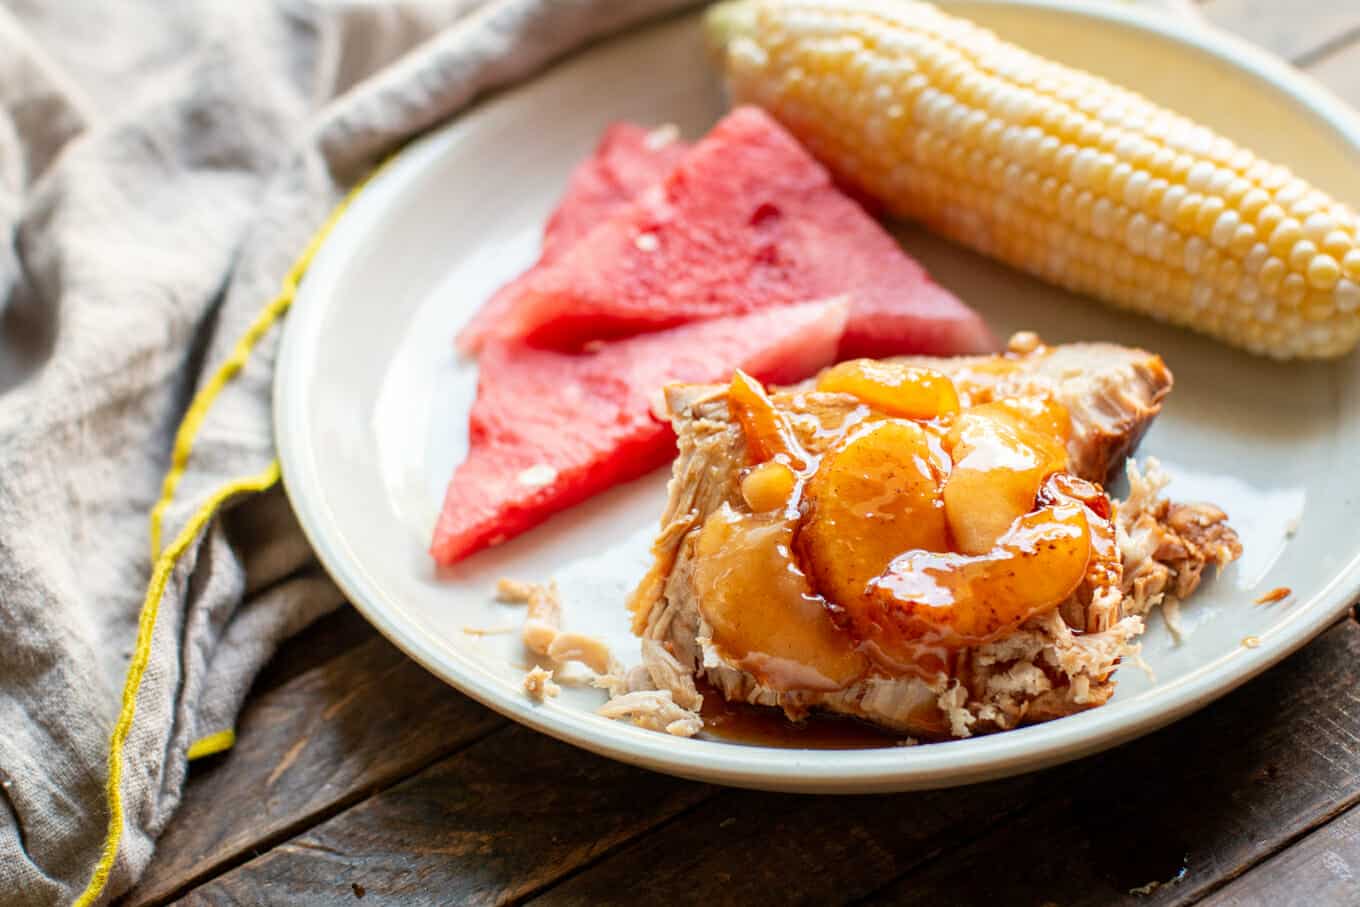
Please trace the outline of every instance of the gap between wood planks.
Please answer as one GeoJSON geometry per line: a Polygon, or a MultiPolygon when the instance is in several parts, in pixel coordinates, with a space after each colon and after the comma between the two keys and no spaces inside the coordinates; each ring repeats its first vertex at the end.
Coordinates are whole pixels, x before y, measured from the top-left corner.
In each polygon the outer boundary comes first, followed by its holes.
{"type": "Polygon", "coordinates": [[[622,851],[644,836],[662,833],[670,826],[692,816],[695,812],[714,800],[722,792],[723,788],[709,787],[707,792],[692,804],[669,816],[632,838],[622,839],[603,849],[597,854],[564,873],[560,876],[528,889],[505,902],[513,907],[526,903],[545,891],[552,889],[587,871],[622,851]]]}
{"type": "MultiPolygon", "coordinates": [[[[568,887],[576,877],[585,875],[608,859],[626,856],[622,853],[645,843],[642,835],[633,840],[621,843],[608,853],[577,867],[546,884],[529,891],[506,903],[514,905],[552,903],[556,895],[568,887]]],[[[903,875],[933,859],[948,849],[968,846],[988,834],[997,826],[1011,820],[1023,811],[1022,807],[996,809],[972,834],[947,834],[934,846],[924,849],[903,868],[903,875]]],[[[669,826],[676,824],[682,818],[693,818],[699,811],[722,812],[733,811],[722,808],[727,801],[733,799],[769,796],[760,792],[724,788],[714,790],[714,795],[696,804],[692,808],[647,832],[645,840],[649,842],[664,836],[669,826]]],[[[846,803],[863,803],[866,798],[847,796],[841,797],[828,796],[815,798],[826,802],[837,800],[846,803]]],[[[735,819],[725,819],[719,822],[719,826],[735,819]]],[[[739,895],[734,901],[742,902],[739,895]]],[[[646,861],[636,861],[644,866],[646,861]]],[[[571,897],[567,902],[576,902],[571,897]]]]}
{"type": "Polygon", "coordinates": [[[1204,907],[1301,907],[1319,904],[1345,904],[1355,901],[1360,877],[1360,807],[1353,808],[1285,851],[1240,876],[1204,901],[1204,907]]]}
{"type": "Polygon", "coordinates": [[[346,897],[356,884],[381,901],[404,896],[417,903],[503,903],[556,878],[571,867],[593,860],[619,843],[644,835],[713,793],[713,788],[637,769],[579,750],[516,724],[350,809],[336,818],[187,894],[187,903],[325,902],[346,897]]]}
{"type": "Polygon", "coordinates": [[[510,722],[503,720],[483,732],[467,739],[452,748],[432,754],[414,765],[409,772],[355,788],[323,806],[296,816],[288,822],[243,846],[223,853],[209,864],[182,877],[170,887],[166,887],[143,899],[139,894],[144,886],[140,884],[122,902],[123,907],[156,907],[173,902],[195,889],[299,836],[364,801],[446,759],[450,758],[490,737],[507,729],[510,722]]]}

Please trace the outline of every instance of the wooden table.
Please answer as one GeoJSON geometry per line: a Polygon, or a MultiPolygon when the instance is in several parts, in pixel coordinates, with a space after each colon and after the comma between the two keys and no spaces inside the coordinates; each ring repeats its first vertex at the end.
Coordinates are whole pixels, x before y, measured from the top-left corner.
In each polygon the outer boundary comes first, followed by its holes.
{"type": "MultiPolygon", "coordinates": [[[[194,765],[183,802],[143,880],[126,903],[307,903],[453,904],[530,901],[536,904],[649,903],[822,904],[861,901],[930,905],[1295,904],[1360,904],[1360,624],[1347,618],[1272,672],[1185,721],[1109,753],[1037,774],[953,791],[857,798],[774,795],[711,787],[621,766],[511,724],[426,674],[346,609],[289,642],[258,681],[239,724],[239,743],[231,753],[194,765]]],[[[1209,19],[1275,50],[1360,106],[1360,0],[1210,0],[1201,7],[1209,19]]]]}

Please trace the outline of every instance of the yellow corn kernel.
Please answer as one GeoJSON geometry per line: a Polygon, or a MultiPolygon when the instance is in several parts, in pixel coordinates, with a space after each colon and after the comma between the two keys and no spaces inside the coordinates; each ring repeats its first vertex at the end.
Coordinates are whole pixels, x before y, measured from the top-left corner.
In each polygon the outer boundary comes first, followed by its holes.
{"type": "Polygon", "coordinates": [[[1319,253],[1315,244],[1309,240],[1303,239],[1297,241],[1289,252],[1287,261],[1291,269],[1302,273],[1306,273],[1312,261],[1319,253]]]}
{"type": "Polygon", "coordinates": [[[1272,256],[1266,260],[1262,266],[1258,275],[1258,279],[1262,288],[1269,294],[1273,295],[1279,292],[1283,280],[1287,273],[1287,269],[1283,261],[1272,256]]]}
{"type": "MultiPolygon", "coordinates": [[[[1210,239],[1220,217],[1225,214],[1225,203],[1221,198],[1206,196],[1200,207],[1194,228],[1199,235],[1206,239],[1210,239]]],[[[1226,245],[1236,224],[1236,213],[1232,212],[1234,220],[1224,236],[1222,242],[1215,245],[1226,245]]]]}
{"type": "Polygon", "coordinates": [[[1351,250],[1353,243],[1352,236],[1339,229],[1333,229],[1321,241],[1322,250],[1334,258],[1338,259],[1344,257],[1347,252],[1351,250]]]}
{"type": "Polygon", "coordinates": [[[1252,186],[1242,198],[1240,209],[1243,220],[1254,221],[1258,216],[1270,203],[1270,196],[1262,189],[1252,186]]]}
{"type": "Polygon", "coordinates": [[[1279,293],[1281,299],[1286,305],[1295,306],[1300,304],[1306,293],[1306,283],[1303,277],[1295,273],[1288,273],[1281,282],[1279,293]]]}
{"type": "Polygon", "coordinates": [[[1233,255],[1243,259],[1249,253],[1256,244],[1257,238],[1257,233],[1254,227],[1248,223],[1240,223],[1235,231],[1229,245],[1229,249],[1233,255]]]}
{"type": "Polygon", "coordinates": [[[1343,255],[1341,260],[1343,270],[1347,278],[1353,281],[1360,282],[1360,248],[1352,248],[1343,255]]]}
{"type": "Polygon", "coordinates": [[[1277,227],[1287,219],[1287,213],[1278,205],[1272,202],[1260,210],[1255,217],[1255,223],[1262,236],[1269,237],[1277,227]]]}
{"type": "Polygon", "coordinates": [[[1283,259],[1287,258],[1294,247],[1302,238],[1301,224],[1292,218],[1288,218],[1283,221],[1271,232],[1268,244],[1272,254],[1283,259]]]}
{"type": "Polygon", "coordinates": [[[1316,290],[1325,291],[1333,289],[1341,278],[1341,268],[1334,258],[1325,254],[1312,257],[1307,264],[1306,278],[1310,286],[1316,290]]]}

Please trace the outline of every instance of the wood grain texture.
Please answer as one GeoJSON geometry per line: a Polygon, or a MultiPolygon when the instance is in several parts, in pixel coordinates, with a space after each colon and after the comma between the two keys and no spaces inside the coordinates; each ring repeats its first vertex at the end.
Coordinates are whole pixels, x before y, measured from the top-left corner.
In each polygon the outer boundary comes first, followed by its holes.
{"type": "Polygon", "coordinates": [[[373,903],[461,905],[502,904],[532,892],[713,795],[713,788],[639,770],[593,755],[519,726],[510,726],[190,893],[183,904],[353,904],[357,885],[373,903]]]}
{"type": "Polygon", "coordinates": [[[966,789],[890,796],[820,797],[726,791],[687,816],[625,848],[531,902],[537,905],[586,905],[630,902],[675,905],[734,904],[820,905],[842,903],[866,895],[883,884],[1006,818],[1059,779],[1030,776],[966,789]]]}
{"type": "Polygon", "coordinates": [[[1185,904],[1196,900],[1360,799],[1360,696],[1360,624],[1346,620],[1280,666],[1218,703],[1162,732],[1075,766],[1057,796],[1041,799],[1022,817],[908,875],[878,895],[876,901],[907,905],[1030,903],[1056,902],[1064,907],[1185,904]],[[1137,894],[1135,888],[1180,879],[1137,894]]]}
{"type": "Polygon", "coordinates": [[[194,903],[322,903],[343,897],[351,883],[400,903],[498,903],[523,897],[574,873],[536,904],[667,903],[820,904],[870,899],[904,903],[1171,904],[1190,902],[1360,798],[1354,742],[1360,738],[1360,701],[1352,695],[1360,675],[1360,627],[1348,620],[1279,668],[1189,720],[1112,753],[1029,777],[959,790],[889,797],[817,798],[712,790],[619,766],[516,728],[493,735],[193,892],[194,903]],[[1174,877],[1183,865],[1188,869],[1182,882],[1135,897],[1132,888],[1174,877]]]}
{"type": "Polygon", "coordinates": [[[248,696],[251,701],[371,640],[378,638],[378,632],[351,606],[344,605],[336,611],[318,620],[304,631],[284,642],[256,679],[248,696]]]}
{"type": "Polygon", "coordinates": [[[1207,907],[1315,907],[1319,905],[1351,905],[1360,903],[1360,809],[1354,808],[1259,866],[1254,868],[1202,903],[1207,907]]]}
{"type": "Polygon", "coordinates": [[[1360,31],[1360,4],[1353,0],[1209,0],[1201,6],[1201,11],[1210,22],[1224,29],[1237,34],[1297,64],[1305,63],[1360,31]]]}
{"type": "Polygon", "coordinates": [[[196,766],[177,815],[161,839],[152,864],[126,903],[132,907],[156,902],[300,831],[376,790],[392,784],[503,724],[503,719],[437,680],[383,639],[373,638],[348,652],[299,675],[248,703],[238,728],[238,743],[230,753],[196,766]]]}

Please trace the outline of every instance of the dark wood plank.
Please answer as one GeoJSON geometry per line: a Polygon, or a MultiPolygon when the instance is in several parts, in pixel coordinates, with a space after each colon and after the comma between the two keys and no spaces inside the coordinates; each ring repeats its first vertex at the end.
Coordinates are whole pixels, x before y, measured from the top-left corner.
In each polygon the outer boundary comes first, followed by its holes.
{"type": "Polygon", "coordinates": [[[1043,800],[1021,818],[899,880],[874,899],[895,904],[1059,903],[1062,907],[1183,904],[1195,901],[1360,799],[1360,699],[1354,694],[1360,679],[1360,626],[1349,619],[1265,676],[1195,716],[1139,742],[1080,764],[1057,796],[1043,800]],[[1165,883],[1180,876],[1178,882],[1135,895],[1134,890],[1151,883],[1165,883]]]}
{"type": "Polygon", "coordinates": [[[1312,907],[1325,904],[1360,904],[1360,809],[1354,808],[1240,877],[1202,903],[1207,907],[1312,907]]]}
{"type": "MultiPolygon", "coordinates": [[[[1350,732],[1360,733],[1360,707],[1344,693],[1354,687],[1360,628],[1348,621],[1280,668],[1190,720],[1109,754],[1025,778],[960,790],[852,800],[784,797],[730,792],[544,894],[535,904],[582,904],[612,902],[612,892],[626,891],[679,904],[702,904],[729,897],[740,903],[836,903],[865,895],[897,876],[905,880],[882,896],[911,903],[1115,903],[1133,888],[1177,873],[1188,850],[1195,876],[1184,892],[1205,888],[1237,866],[1268,853],[1298,828],[1324,814],[1333,797],[1360,797],[1354,752],[1344,760],[1350,732]],[[1222,740],[1252,739],[1225,753],[1222,740]],[[1342,737],[1327,745],[1326,727],[1342,737]],[[1083,864],[1069,874],[1067,860],[1083,864]],[[930,863],[919,875],[906,871],[930,863]],[[1278,778],[1286,764],[1293,775],[1278,778]]],[[[1165,902],[1165,893],[1143,903],[1165,902]]]]}
{"type": "Polygon", "coordinates": [[[155,903],[299,832],[366,796],[412,774],[505,723],[503,719],[442,683],[381,638],[375,638],[298,676],[248,703],[238,728],[238,742],[233,750],[196,768],[177,815],[163,835],[150,868],[127,901],[130,906],[155,903]]]}
{"type": "Polygon", "coordinates": [[[1305,63],[1360,30],[1360,4],[1352,0],[1209,0],[1200,7],[1201,12],[1214,24],[1244,37],[1296,63],[1305,63]]]}
{"type": "Polygon", "coordinates": [[[247,699],[251,701],[377,637],[377,632],[352,606],[342,605],[338,610],[318,620],[302,632],[284,642],[256,679],[247,699]]]}
{"type": "Polygon", "coordinates": [[[522,727],[511,726],[189,893],[184,904],[353,903],[358,889],[375,903],[478,905],[505,903],[547,884],[623,842],[645,832],[713,795],[710,787],[635,769],[585,752],[522,727]]]}
{"type": "Polygon", "coordinates": [[[1006,818],[1058,779],[1030,776],[956,791],[869,797],[815,797],[728,791],[673,824],[630,845],[530,902],[534,905],[581,905],[619,903],[623,894],[639,903],[665,903],[669,905],[744,904],[818,905],[842,903],[866,895],[884,883],[1006,818]]]}

